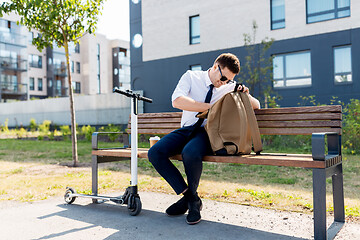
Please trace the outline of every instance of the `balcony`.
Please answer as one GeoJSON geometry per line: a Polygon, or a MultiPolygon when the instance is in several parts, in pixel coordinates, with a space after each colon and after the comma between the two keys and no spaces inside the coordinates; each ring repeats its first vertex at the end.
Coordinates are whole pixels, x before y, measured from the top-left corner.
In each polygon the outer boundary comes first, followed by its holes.
{"type": "Polygon", "coordinates": [[[14,82],[2,82],[0,83],[1,89],[0,94],[1,92],[1,97],[0,99],[17,99],[22,100],[26,99],[27,93],[27,84],[14,82]]]}
{"type": "Polygon", "coordinates": [[[67,75],[67,70],[65,65],[59,65],[55,64],[54,67],[54,75],[64,77],[68,76],[67,75]]]}
{"type": "Polygon", "coordinates": [[[21,59],[22,58],[4,57],[0,57],[0,68],[6,70],[24,71],[27,71],[27,60],[21,59]]]}
{"type": "Polygon", "coordinates": [[[66,87],[62,87],[60,88],[56,88],[55,91],[55,96],[62,97],[67,97],[68,95],[68,88],[66,87]]]}
{"type": "Polygon", "coordinates": [[[129,57],[119,56],[118,60],[119,62],[119,64],[124,65],[130,65],[130,58],[129,57]]]}
{"type": "Polygon", "coordinates": [[[27,43],[27,37],[23,35],[14,33],[6,32],[4,32],[0,31],[0,43],[10,44],[22,46],[26,47],[27,43]]]}

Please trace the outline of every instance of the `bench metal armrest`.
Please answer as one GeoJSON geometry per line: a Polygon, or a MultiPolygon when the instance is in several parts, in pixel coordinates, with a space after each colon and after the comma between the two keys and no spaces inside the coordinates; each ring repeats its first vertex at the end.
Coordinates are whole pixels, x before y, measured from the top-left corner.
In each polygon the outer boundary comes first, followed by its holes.
{"type": "MultiPolygon", "coordinates": [[[[93,150],[97,150],[99,149],[98,146],[98,137],[99,135],[114,134],[124,134],[128,135],[128,133],[126,132],[94,132],[92,135],[92,148],[93,150]]],[[[127,138],[127,139],[124,143],[124,148],[130,147],[129,146],[129,138],[127,138]]]]}
{"type": "Polygon", "coordinates": [[[330,157],[338,156],[341,155],[341,137],[338,133],[334,132],[326,132],[322,133],[313,133],[312,136],[312,156],[314,160],[324,161],[330,157]],[[326,156],[325,151],[325,138],[327,135],[327,147],[328,153],[326,156]]]}

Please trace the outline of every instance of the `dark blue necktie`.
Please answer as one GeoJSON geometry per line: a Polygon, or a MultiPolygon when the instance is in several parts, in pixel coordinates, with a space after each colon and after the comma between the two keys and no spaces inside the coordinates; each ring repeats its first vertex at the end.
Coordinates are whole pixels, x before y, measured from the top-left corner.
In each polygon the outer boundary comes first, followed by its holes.
{"type": "MultiPolygon", "coordinates": [[[[210,103],[211,97],[212,97],[214,85],[212,83],[210,86],[209,92],[208,90],[205,100],[205,103],[210,103]]],[[[204,122],[204,118],[199,118],[197,122],[192,126],[194,126],[194,130],[198,129],[202,124],[204,122]]]]}

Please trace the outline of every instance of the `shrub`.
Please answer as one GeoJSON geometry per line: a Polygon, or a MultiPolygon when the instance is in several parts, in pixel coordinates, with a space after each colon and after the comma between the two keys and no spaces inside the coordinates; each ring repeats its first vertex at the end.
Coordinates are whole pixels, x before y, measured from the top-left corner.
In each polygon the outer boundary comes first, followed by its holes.
{"type": "Polygon", "coordinates": [[[89,125],[85,126],[84,125],[81,129],[80,133],[85,135],[85,138],[89,141],[91,141],[92,135],[94,131],[95,133],[96,128],[95,130],[95,127],[92,127],[89,125]]]}
{"type": "Polygon", "coordinates": [[[27,132],[24,128],[20,128],[20,129],[15,130],[17,138],[22,138],[26,136],[27,132]]]}
{"type": "Polygon", "coordinates": [[[349,105],[348,103],[344,109],[343,126],[343,147],[346,153],[353,154],[357,154],[359,153],[360,145],[360,100],[358,99],[351,99],[349,105]]]}
{"type": "Polygon", "coordinates": [[[308,96],[299,96],[301,100],[302,101],[297,104],[300,106],[309,106],[314,105],[312,106],[320,105],[316,100],[315,95],[312,95],[308,96]]]}
{"type": "Polygon", "coordinates": [[[62,134],[62,136],[67,136],[71,135],[71,131],[69,126],[67,125],[62,125],[64,126],[60,126],[60,130],[62,134]]]}
{"type": "Polygon", "coordinates": [[[38,126],[36,123],[36,120],[33,118],[30,119],[30,123],[29,127],[31,132],[35,132],[37,130],[38,126]]]}
{"type": "Polygon", "coordinates": [[[43,123],[38,126],[38,129],[41,134],[43,134],[47,135],[49,133],[51,121],[49,120],[44,120],[43,123]]]}
{"type": "Polygon", "coordinates": [[[1,127],[1,131],[5,133],[9,133],[8,125],[8,121],[10,120],[6,119],[4,123],[4,126],[1,127]]]}
{"type": "MultiPolygon", "coordinates": [[[[122,132],[121,127],[111,124],[109,124],[105,127],[102,127],[97,131],[102,132],[122,132]]],[[[114,142],[117,138],[119,135],[120,134],[113,133],[111,134],[109,134],[109,139],[114,142]]]]}

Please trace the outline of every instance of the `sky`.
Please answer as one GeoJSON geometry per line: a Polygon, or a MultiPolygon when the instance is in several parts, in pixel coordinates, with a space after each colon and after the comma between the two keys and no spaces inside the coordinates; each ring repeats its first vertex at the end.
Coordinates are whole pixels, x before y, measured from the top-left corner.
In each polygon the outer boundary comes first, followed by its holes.
{"type": "Polygon", "coordinates": [[[130,33],[129,26],[129,0],[108,0],[104,2],[104,7],[102,11],[102,15],[99,16],[99,21],[97,27],[97,32],[105,35],[109,39],[118,39],[125,40],[129,41],[130,37],[129,38],[130,33]]]}

